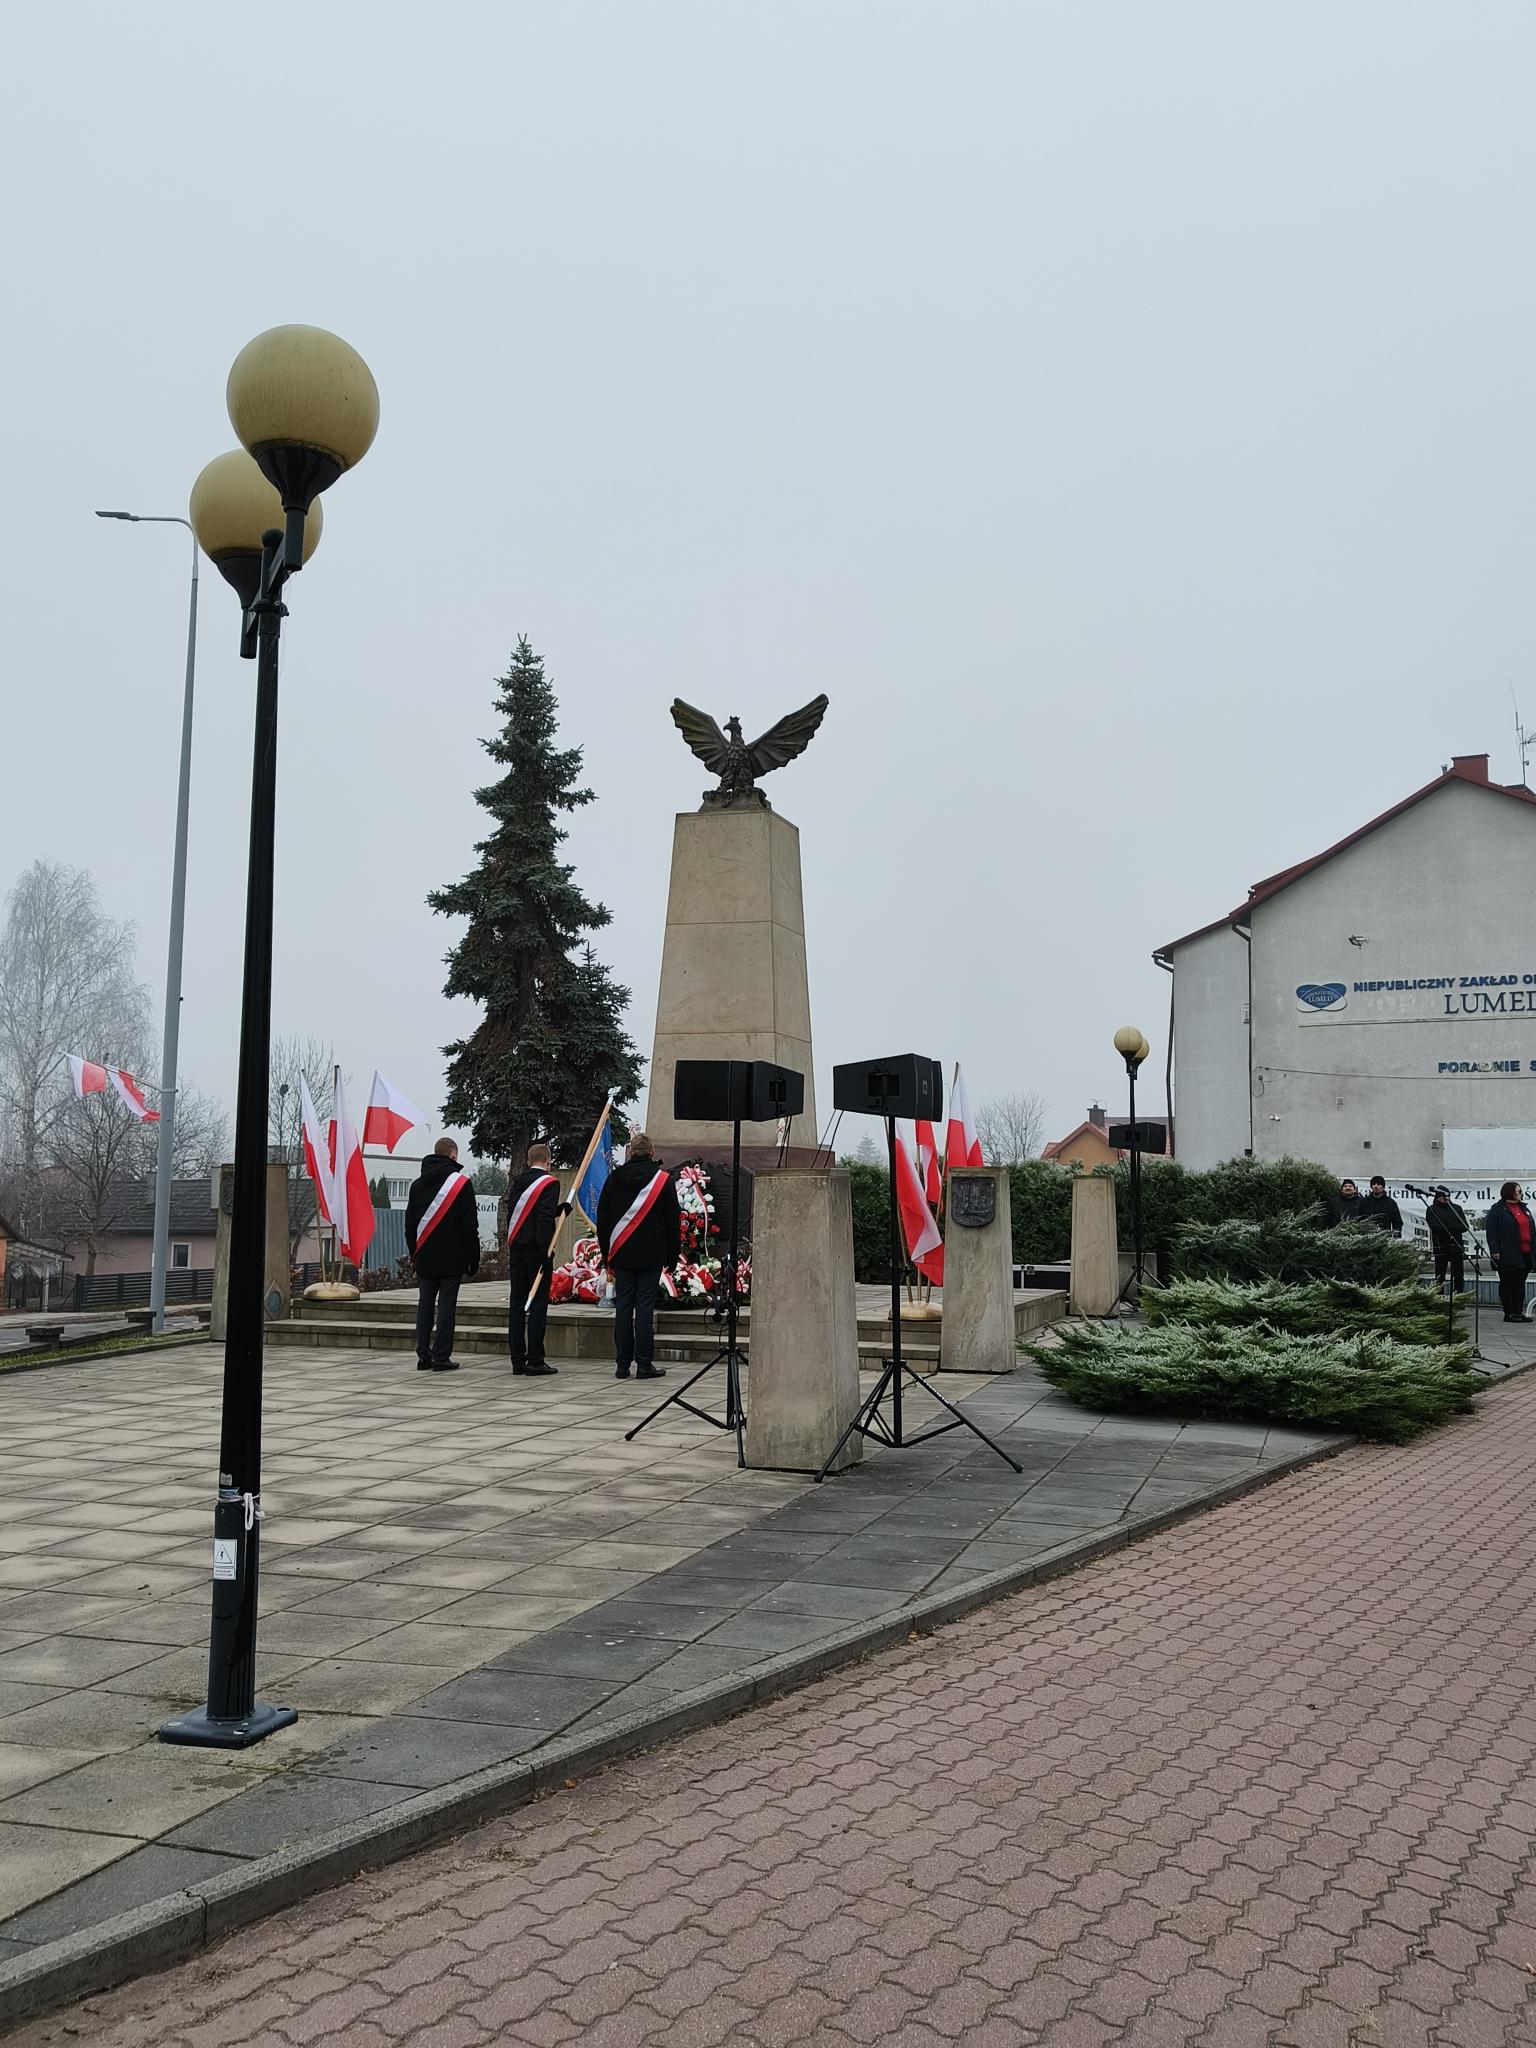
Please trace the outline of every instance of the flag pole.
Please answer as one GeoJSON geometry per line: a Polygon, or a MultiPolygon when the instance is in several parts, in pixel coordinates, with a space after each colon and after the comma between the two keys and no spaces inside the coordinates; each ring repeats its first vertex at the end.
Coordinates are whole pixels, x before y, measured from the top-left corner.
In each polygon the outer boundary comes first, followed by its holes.
{"type": "MultiPolygon", "coordinates": [[[[610,1091],[570,1184],[570,1203],[574,1206],[575,1195],[601,1140],[603,1131],[609,1120],[615,1095],[610,1091]]],[[[569,1214],[568,1207],[564,1215],[557,1213],[555,1226],[524,1306],[524,1314],[529,1310],[544,1278],[546,1268],[551,1268],[555,1246],[569,1214]]]]}

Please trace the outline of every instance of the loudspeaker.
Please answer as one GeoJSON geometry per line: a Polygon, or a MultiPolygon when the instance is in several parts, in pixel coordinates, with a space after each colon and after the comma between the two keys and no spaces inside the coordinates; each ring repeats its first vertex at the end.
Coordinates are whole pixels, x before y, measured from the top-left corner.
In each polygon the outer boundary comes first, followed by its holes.
{"type": "Polygon", "coordinates": [[[936,1121],[943,1115],[943,1073],[939,1063],[921,1055],[909,1054],[888,1059],[864,1061],[833,1068],[833,1105],[835,1109],[882,1116],[936,1121]]]}
{"type": "Polygon", "coordinates": [[[674,1072],[673,1116],[680,1121],[764,1122],[804,1112],[804,1074],[769,1062],[680,1060],[674,1072]]]}
{"type": "Polygon", "coordinates": [[[753,1061],[749,1068],[747,1121],[768,1121],[803,1114],[806,1087],[803,1073],[765,1061],[753,1061]]]}
{"type": "Polygon", "coordinates": [[[1126,1122],[1109,1124],[1106,1133],[1108,1143],[1115,1148],[1128,1151],[1134,1149],[1159,1156],[1165,1154],[1167,1142],[1167,1124],[1161,1121],[1139,1121],[1135,1123],[1126,1122]]]}

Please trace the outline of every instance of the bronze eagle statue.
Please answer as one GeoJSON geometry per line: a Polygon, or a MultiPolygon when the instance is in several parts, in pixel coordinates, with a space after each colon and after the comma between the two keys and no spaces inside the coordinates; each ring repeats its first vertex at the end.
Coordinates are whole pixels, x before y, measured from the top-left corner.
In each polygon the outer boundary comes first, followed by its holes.
{"type": "Polygon", "coordinates": [[[734,715],[727,719],[724,733],[713,718],[678,698],[671,705],[671,716],[693,753],[720,779],[718,787],[703,794],[706,807],[746,801],[769,807],[767,798],[757,786],[758,778],[787,764],[803,752],[819,728],[830,700],[822,693],[805,706],[780,719],[752,744],[744,742],[740,720],[734,715]]]}

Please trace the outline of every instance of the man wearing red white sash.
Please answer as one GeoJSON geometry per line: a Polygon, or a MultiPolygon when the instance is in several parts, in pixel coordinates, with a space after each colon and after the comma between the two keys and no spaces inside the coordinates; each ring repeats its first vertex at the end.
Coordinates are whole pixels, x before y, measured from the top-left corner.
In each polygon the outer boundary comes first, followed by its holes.
{"type": "Polygon", "coordinates": [[[471,1182],[457,1167],[457,1145],[449,1138],[440,1138],[409,1193],[405,1224],[406,1243],[419,1279],[416,1342],[418,1369],[445,1372],[460,1369],[452,1357],[457,1296],[462,1280],[479,1270],[478,1213],[471,1182]]]}
{"type": "Polygon", "coordinates": [[[668,1174],[657,1163],[649,1137],[636,1131],[629,1137],[625,1164],[614,1171],[604,1185],[594,1220],[603,1261],[614,1276],[616,1378],[628,1380],[632,1364],[639,1380],[666,1376],[653,1362],[655,1301],[662,1271],[674,1267],[680,1254],[680,1211],[675,1188],[668,1174]]]}
{"type": "Polygon", "coordinates": [[[508,1332],[509,1354],[514,1376],[547,1376],[557,1372],[544,1358],[545,1332],[552,1270],[548,1255],[559,1217],[570,1207],[560,1202],[559,1181],[551,1169],[551,1153],[547,1144],[537,1143],[528,1147],[526,1168],[509,1184],[508,1269],[510,1286],[508,1332]]]}

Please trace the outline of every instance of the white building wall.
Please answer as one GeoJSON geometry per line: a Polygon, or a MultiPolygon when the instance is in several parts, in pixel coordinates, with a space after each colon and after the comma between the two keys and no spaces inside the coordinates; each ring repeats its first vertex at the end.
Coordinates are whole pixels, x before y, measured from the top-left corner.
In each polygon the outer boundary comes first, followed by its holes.
{"type": "MultiPolygon", "coordinates": [[[[1536,870],[1536,809],[1494,791],[1454,781],[1252,911],[1253,1150],[1263,1160],[1287,1154],[1317,1160],[1341,1176],[1428,1179],[1442,1172],[1445,1128],[1536,1125],[1536,897],[1527,880],[1536,870]],[[1321,990],[1325,1008],[1311,1008],[1297,994],[1301,986],[1321,990]]],[[[1181,988],[1178,1031],[1187,1028],[1181,988]]]]}
{"type": "Polygon", "coordinates": [[[1174,1146],[1180,1163],[1200,1171],[1243,1154],[1249,1146],[1248,945],[1227,925],[1178,947],[1172,956],[1174,981],[1174,1146]]]}

